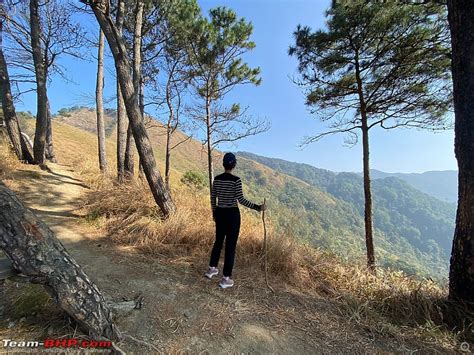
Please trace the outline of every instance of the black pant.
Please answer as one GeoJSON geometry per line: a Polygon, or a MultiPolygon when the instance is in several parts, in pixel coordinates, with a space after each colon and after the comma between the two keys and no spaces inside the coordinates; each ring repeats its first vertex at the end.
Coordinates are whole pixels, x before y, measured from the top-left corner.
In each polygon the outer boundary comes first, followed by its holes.
{"type": "Polygon", "coordinates": [[[241,221],[240,212],[238,208],[221,208],[217,207],[215,211],[216,233],[216,239],[211,253],[210,264],[211,267],[217,267],[219,260],[222,247],[225,239],[226,241],[223,275],[227,277],[231,277],[234,263],[236,247],[239,234],[241,221]]]}

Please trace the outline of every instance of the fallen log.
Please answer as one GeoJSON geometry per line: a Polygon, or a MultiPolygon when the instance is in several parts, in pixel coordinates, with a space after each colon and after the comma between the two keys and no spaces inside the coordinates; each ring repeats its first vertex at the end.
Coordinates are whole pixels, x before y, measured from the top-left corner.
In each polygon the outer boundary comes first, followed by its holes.
{"type": "Polygon", "coordinates": [[[96,285],[92,282],[45,223],[40,220],[33,212],[24,206],[13,192],[0,182],[0,247],[10,260],[14,269],[27,277],[33,283],[42,284],[57,304],[75,320],[82,329],[92,337],[105,337],[111,340],[120,340],[120,333],[112,320],[112,313],[103,296],[96,285]]]}

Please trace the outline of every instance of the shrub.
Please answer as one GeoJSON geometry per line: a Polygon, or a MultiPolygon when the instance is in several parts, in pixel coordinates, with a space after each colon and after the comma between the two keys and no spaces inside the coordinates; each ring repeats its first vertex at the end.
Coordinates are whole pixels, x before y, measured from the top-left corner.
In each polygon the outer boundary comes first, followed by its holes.
{"type": "Polygon", "coordinates": [[[181,182],[193,190],[198,191],[205,187],[206,185],[206,179],[204,175],[200,172],[194,171],[188,171],[183,174],[183,175],[181,179],[181,182]]]}

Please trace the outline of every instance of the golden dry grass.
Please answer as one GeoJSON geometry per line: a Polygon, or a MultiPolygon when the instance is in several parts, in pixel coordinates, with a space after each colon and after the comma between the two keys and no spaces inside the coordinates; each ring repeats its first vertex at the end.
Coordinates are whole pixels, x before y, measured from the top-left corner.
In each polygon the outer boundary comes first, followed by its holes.
{"type": "MultiPolygon", "coordinates": [[[[448,301],[446,289],[428,280],[421,281],[408,277],[402,273],[379,269],[377,277],[366,272],[364,264],[347,264],[332,255],[296,242],[291,230],[276,232],[269,222],[268,266],[274,285],[279,288],[290,288],[300,292],[308,292],[336,302],[338,312],[373,332],[389,334],[396,337],[403,332],[414,334],[426,341],[456,350],[459,341],[465,339],[474,342],[472,328],[474,314],[465,307],[448,301]]],[[[60,123],[55,125],[56,149],[60,162],[71,165],[91,188],[85,203],[86,219],[104,231],[106,235],[118,243],[133,246],[145,253],[167,261],[207,259],[214,237],[214,225],[211,218],[206,193],[197,193],[179,184],[179,170],[172,176],[173,196],[178,208],[177,212],[166,220],[162,220],[150,193],[147,184],[137,179],[125,184],[117,184],[114,178],[98,174],[95,145],[91,144],[94,134],[60,123]]],[[[239,241],[238,262],[244,273],[261,278],[263,268],[262,237],[261,221],[254,214],[243,211],[243,222],[239,241]]],[[[0,151],[0,179],[9,179],[20,165],[4,146],[0,151]]],[[[106,143],[112,167],[114,164],[114,144],[112,138],[106,143]]],[[[185,167],[185,154],[175,156],[185,167]]]]}
{"type": "Polygon", "coordinates": [[[11,152],[10,148],[6,140],[2,134],[2,131],[0,131],[0,181],[9,180],[13,178],[13,172],[19,168],[23,165],[18,161],[15,155],[11,152]]]}
{"type": "MultiPolygon", "coordinates": [[[[447,301],[447,290],[430,280],[420,281],[398,272],[379,269],[377,276],[368,273],[363,263],[347,265],[334,256],[317,249],[297,243],[289,230],[276,232],[269,222],[268,267],[273,281],[279,287],[290,287],[297,290],[314,293],[338,302],[340,312],[361,325],[384,332],[391,328],[407,327],[437,342],[453,343],[460,339],[471,339],[474,314],[464,306],[447,301]]],[[[107,235],[118,243],[134,246],[143,252],[169,261],[178,260],[207,260],[209,249],[214,240],[214,225],[211,218],[206,193],[196,193],[183,186],[178,186],[173,195],[178,208],[176,213],[166,220],[162,220],[146,184],[138,179],[126,184],[118,184],[108,178],[98,177],[93,189],[87,197],[85,207],[90,221],[97,222],[106,231],[107,235]]],[[[238,260],[243,273],[262,276],[263,264],[263,243],[261,222],[254,214],[243,211],[243,221],[239,241],[238,260]]]]}

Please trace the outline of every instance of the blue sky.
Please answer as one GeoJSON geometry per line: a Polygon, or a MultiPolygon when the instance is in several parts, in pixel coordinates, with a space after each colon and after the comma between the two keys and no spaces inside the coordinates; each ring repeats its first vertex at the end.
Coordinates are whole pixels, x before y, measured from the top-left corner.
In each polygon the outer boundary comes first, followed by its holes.
{"type": "MultiPolygon", "coordinates": [[[[331,136],[303,148],[298,147],[304,137],[324,130],[324,126],[309,114],[304,104],[304,97],[299,88],[291,82],[291,78],[296,72],[297,60],[289,57],[286,52],[293,39],[292,34],[298,24],[308,25],[315,29],[324,26],[324,13],[330,0],[200,0],[203,11],[219,5],[231,7],[241,16],[252,22],[254,26],[253,39],[258,47],[245,58],[251,66],[261,66],[263,83],[258,87],[246,86],[239,88],[230,94],[229,100],[249,106],[249,113],[257,117],[265,118],[271,121],[271,129],[266,133],[240,141],[236,144],[222,146],[220,150],[246,150],[257,154],[310,164],[318,167],[336,171],[362,171],[361,146],[357,145],[350,148],[344,145],[344,136],[331,136]]],[[[457,169],[453,145],[454,135],[452,131],[440,133],[403,129],[388,131],[374,129],[371,135],[371,168],[392,172],[421,172],[429,170],[440,170],[457,169]]],[[[48,89],[53,112],[61,108],[78,104],[93,104],[83,96],[93,94],[95,87],[95,76],[96,66],[93,60],[87,61],[65,58],[60,62],[66,67],[72,82],[66,82],[59,78],[55,78],[48,89]]],[[[36,111],[35,96],[30,94],[25,96],[16,109],[36,111]]],[[[113,78],[109,73],[106,77],[105,96],[113,96],[114,90],[113,78]]],[[[81,16],[81,21],[89,28],[93,29],[95,24],[92,17],[81,16]]],[[[113,64],[110,58],[107,62],[109,71],[113,71],[113,64]]]]}

